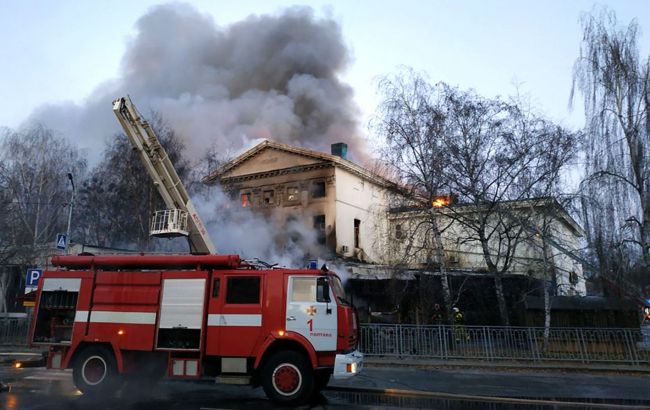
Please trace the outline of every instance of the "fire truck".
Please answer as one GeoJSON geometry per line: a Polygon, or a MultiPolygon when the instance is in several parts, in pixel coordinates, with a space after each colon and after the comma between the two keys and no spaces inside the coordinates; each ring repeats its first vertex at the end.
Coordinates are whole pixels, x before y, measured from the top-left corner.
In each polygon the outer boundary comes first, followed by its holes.
{"type": "Polygon", "coordinates": [[[73,382],[83,394],[109,394],[129,383],[169,378],[262,386],[267,396],[275,402],[291,405],[303,403],[326,386],[331,377],[344,378],[357,374],[363,366],[363,356],[357,349],[359,331],[356,311],[347,299],[340,278],[324,265],[321,269],[281,269],[258,261],[244,261],[237,255],[214,254],[212,243],[166,155],[151,130],[127,98],[114,102],[114,109],[168,206],[176,206],[152,222],[152,229],[166,235],[179,232],[187,237],[194,255],[63,255],[51,257],[52,268],[45,271],[39,283],[30,335],[31,345],[48,346],[47,368],[72,370],[73,382]]]}

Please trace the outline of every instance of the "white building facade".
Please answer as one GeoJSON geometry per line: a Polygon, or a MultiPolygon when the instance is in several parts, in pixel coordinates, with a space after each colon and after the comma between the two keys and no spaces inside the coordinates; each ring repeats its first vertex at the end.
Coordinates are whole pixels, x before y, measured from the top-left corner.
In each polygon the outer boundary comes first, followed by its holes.
{"type": "MultiPolygon", "coordinates": [[[[488,272],[480,242],[471,239],[472,235],[453,219],[451,211],[416,208],[396,210],[389,205],[400,202],[396,184],[346,159],[346,148],[344,144],[333,144],[331,153],[325,153],[265,140],[204,178],[206,184],[219,184],[239,206],[252,208],[272,220],[280,230],[288,223],[298,221],[315,230],[318,243],[337,256],[389,269],[398,265],[410,269],[422,269],[439,263],[431,231],[427,229],[427,221],[434,211],[439,226],[446,228],[441,236],[444,250],[444,264],[447,269],[459,271],[488,272]]],[[[517,212],[531,212],[537,216],[526,220],[534,222],[519,240],[506,274],[526,275],[540,279],[552,280],[559,295],[586,295],[585,281],[581,265],[576,257],[583,234],[579,226],[555,201],[548,199],[534,203],[524,201],[507,205],[517,212]],[[543,220],[547,222],[549,234],[544,235],[545,245],[534,231],[543,220]]],[[[499,243],[490,241],[490,252],[499,256],[499,243]]],[[[459,212],[460,204],[453,212],[459,212]]],[[[460,212],[472,212],[469,208],[460,212]]]]}

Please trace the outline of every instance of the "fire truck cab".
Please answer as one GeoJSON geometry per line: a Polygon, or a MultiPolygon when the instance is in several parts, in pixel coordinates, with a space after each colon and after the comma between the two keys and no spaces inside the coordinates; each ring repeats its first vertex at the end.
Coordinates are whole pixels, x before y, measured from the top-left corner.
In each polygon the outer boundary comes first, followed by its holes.
{"type": "Polygon", "coordinates": [[[127,255],[123,256],[56,256],[51,259],[56,269],[45,271],[40,281],[30,336],[32,345],[49,345],[47,367],[58,369],[72,368],[74,383],[84,393],[109,393],[118,389],[133,376],[139,380],[160,378],[209,379],[225,383],[261,385],[270,400],[285,404],[299,404],[326,386],[331,377],[349,377],[358,373],[363,365],[363,356],[357,351],[358,327],[356,312],[346,298],[340,279],[327,269],[274,269],[244,262],[236,255],[127,255]]]}

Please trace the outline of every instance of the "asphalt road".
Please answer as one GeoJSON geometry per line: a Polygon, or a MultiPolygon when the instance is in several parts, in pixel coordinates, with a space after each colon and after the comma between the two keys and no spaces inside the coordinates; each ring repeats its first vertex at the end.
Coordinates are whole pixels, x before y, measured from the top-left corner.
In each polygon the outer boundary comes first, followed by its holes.
{"type": "MultiPolygon", "coordinates": [[[[619,408],[624,405],[634,408],[650,408],[650,377],[641,376],[597,375],[549,373],[468,371],[464,370],[439,370],[404,368],[366,368],[360,376],[345,382],[332,382],[332,388],[301,409],[407,408],[458,409],[552,409],[575,408],[619,408]],[[576,400],[582,404],[552,404],[558,400],[565,401],[576,400]],[[406,390],[421,393],[415,394],[403,394],[406,390]],[[536,400],[529,402],[520,398],[536,400]]],[[[163,410],[172,409],[253,409],[260,410],[278,408],[267,400],[262,390],[244,386],[231,386],[173,381],[164,382],[152,389],[134,384],[117,392],[113,397],[94,398],[81,395],[72,384],[70,371],[58,371],[35,368],[16,369],[5,366],[0,368],[0,381],[9,385],[11,390],[0,393],[0,408],[17,409],[163,410]]]]}

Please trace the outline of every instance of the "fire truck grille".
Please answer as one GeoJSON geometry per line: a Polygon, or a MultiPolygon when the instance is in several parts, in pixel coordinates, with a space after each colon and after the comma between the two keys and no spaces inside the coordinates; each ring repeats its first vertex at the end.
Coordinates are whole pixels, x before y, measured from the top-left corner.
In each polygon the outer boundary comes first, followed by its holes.
{"type": "Polygon", "coordinates": [[[357,346],[358,339],[357,338],[356,331],[353,335],[349,336],[348,341],[348,346],[350,350],[354,350],[357,346]]]}

